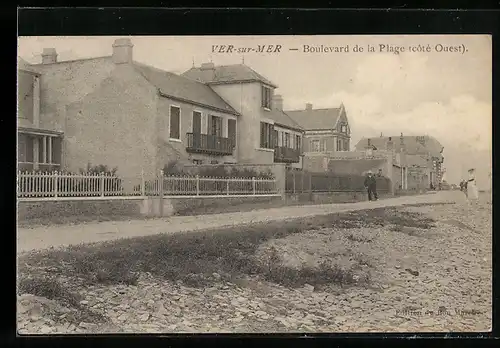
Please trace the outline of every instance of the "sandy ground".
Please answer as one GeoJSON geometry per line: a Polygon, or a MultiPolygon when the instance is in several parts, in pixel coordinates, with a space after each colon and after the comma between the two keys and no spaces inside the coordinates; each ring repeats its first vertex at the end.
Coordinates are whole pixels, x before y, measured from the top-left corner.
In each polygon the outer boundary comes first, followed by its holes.
{"type": "Polygon", "coordinates": [[[432,229],[382,227],[378,228],[360,226],[336,230],[326,229],[309,231],[269,241],[261,247],[255,257],[262,257],[271,246],[278,250],[282,263],[298,268],[328,262],[348,268],[352,266],[353,259],[366,266],[357,269],[357,278],[369,274],[372,282],[346,287],[333,286],[290,288],[267,282],[257,277],[236,279],[230,282],[222,281],[209,288],[193,288],[181,283],[165,281],[143,273],[137,286],[94,286],[80,290],[84,296],[83,305],[110,318],[110,324],[101,324],[89,322],[69,323],[63,320],[72,310],[60,306],[53,301],[24,294],[19,297],[18,306],[19,333],[188,332],[411,332],[491,331],[492,276],[491,217],[491,199],[484,196],[477,206],[470,207],[456,194],[457,204],[400,208],[437,219],[432,229]]]}

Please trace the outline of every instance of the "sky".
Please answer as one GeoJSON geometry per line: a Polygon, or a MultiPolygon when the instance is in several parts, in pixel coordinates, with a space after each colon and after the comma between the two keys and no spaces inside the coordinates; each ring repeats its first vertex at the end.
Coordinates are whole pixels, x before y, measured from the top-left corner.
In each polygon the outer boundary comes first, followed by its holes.
{"type": "MultiPolygon", "coordinates": [[[[446,178],[450,183],[457,183],[471,167],[476,168],[479,187],[488,187],[490,181],[488,175],[491,171],[492,125],[492,50],[491,37],[487,35],[440,35],[382,36],[367,35],[361,36],[207,36],[200,37],[132,36],[134,60],[180,74],[195,65],[211,61],[217,65],[244,63],[279,86],[276,92],[284,97],[284,109],[303,109],[306,103],[312,103],[314,108],[338,107],[342,102],[346,108],[352,134],[352,148],[363,137],[373,137],[382,135],[432,135],[444,146],[446,178]],[[255,48],[259,45],[282,45],[281,51],[270,53],[250,52],[244,53],[227,53],[213,52],[214,45],[232,45],[236,48],[255,48]],[[318,49],[327,47],[331,52],[304,52],[304,45],[318,49]],[[364,52],[355,52],[356,44],[364,52]],[[368,52],[368,46],[373,47],[373,51],[368,52]]],[[[118,37],[95,36],[91,37],[20,37],[18,43],[18,55],[30,63],[40,63],[43,48],[56,47],[59,61],[110,55],[113,41],[118,37]]]]}

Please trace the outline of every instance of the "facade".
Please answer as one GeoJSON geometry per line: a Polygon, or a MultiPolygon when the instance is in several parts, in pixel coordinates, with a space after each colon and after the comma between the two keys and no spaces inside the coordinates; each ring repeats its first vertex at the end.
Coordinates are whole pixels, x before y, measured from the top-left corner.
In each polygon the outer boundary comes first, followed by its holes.
{"type": "Polygon", "coordinates": [[[340,152],[346,152],[350,151],[350,129],[348,120],[344,105],[342,103],[339,108],[313,109],[312,104],[308,103],[304,110],[294,110],[286,111],[286,114],[304,129],[304,147],[303,168],[312,171],[322,171],[328,168],[327,162],[329,157],[340,152]]]}
{"type": "Polygon", "coordinates": [[[283,111],[283,98],[275,93],[276,85],[244,64],[221,66],[216,66],[212,63],[205,63],[198,67],[193,67],[181,75],[209,86],[230,105],[242,115],[239,119],[239,126],[244,136],[240,136],[238,156],[238,162],[252,164],[286,163],[293,167],[302,167],[302,156],[303,128],[283,111]]]}
{"type": "Polygon", "coordinates": [[[402,185],[402,189],[421,189],[438,188],[443,176],[444,172],[443,164],[444,160],[442,153],[444,149],[442,145],[434,138],[430,136],[404,136],[402,133],[400,137],[386,137],[382,136],[373,138],[362,138],[355,147],[357,151],[376,150],[391,150],[401,159],[403,175],[406,178],[402,185]]]}
{"type": "Polygon", "coordinates": [[[208,63],[178,75],[133,61],[133,43],[128,39],[119,39],[114,42],[112,56],[58,62],[55,49],[44,49],[41,64],[28,64],[20,59],[18,66],[19,95],[18,130],[18,170],[62,170],[76,172],[90,165],[104,164],[111,168],[117,167],[117,174],[123,177],[135,176],[142,171],[149,175],[157,172],[168,163],[193,164],[253,163],[258,164],[287,163],[293,166],[300,166],[303,129],[283,112],[279,96],[273,98],[275,85],[245,65],[218,67],[208,63]]]}

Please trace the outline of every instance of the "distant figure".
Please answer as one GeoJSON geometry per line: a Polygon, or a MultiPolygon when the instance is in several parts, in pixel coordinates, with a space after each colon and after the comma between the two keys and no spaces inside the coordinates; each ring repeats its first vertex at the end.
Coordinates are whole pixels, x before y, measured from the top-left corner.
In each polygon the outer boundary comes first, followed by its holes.
{"type": "Polygon", "coordinates": [[[467,199],[467,182],[464,178],[460,183],[460,189],[465,195],[467,199]]]}
{"type": "Polygon", "coordinates": [[[475,169],[469,169],[469,177],[467,183],[467,196],[470,202],[472,202],[476,203],[478,199],[478,189],[476,183],[475,173],[475,169]]]}
{"type": "Polygon", "coordinates": [[[370,201],[375,200],[378,200],[378,197],[376,189],[376,179],[371,170],[368,172],[364,182],[365,189],[367,189],[369,202],[370,201]]]}

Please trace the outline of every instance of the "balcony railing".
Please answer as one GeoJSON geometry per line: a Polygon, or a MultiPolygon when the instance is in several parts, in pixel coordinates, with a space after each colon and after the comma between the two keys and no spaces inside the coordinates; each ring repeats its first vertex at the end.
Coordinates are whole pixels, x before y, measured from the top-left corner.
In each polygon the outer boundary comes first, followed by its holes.
{"type": "Polygon", "coordinates": [[[274,148],[274,160],[275,162],[286,163],[298,163],[300,158],[300,150],[291,148],[283,147],[279,147],[279,146],[274,148]]]}
{"type": "Polygon", "coordinates": [[[192,133],[187,133],[187,144],[186,151],[188,152],[203,153],[221,155],[232,155],[233,153],[234,145],[232,139],[213,135],[202,134],[192,133]]]}

